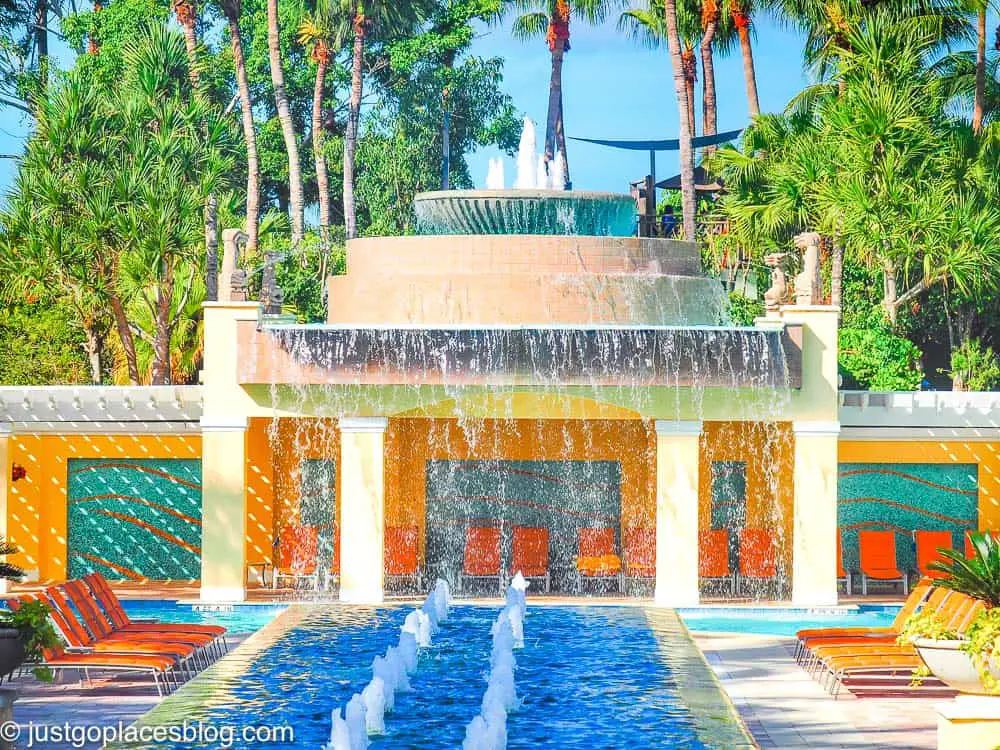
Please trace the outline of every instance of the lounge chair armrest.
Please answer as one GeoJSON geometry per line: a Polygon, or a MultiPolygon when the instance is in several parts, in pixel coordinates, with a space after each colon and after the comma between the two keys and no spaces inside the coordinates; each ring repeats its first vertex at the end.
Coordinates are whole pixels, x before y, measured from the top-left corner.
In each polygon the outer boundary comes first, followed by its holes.
{"type": "Polygon", "coordinates": [[[147,617],[137,617],[129,616],[129,622],[137,624],[159,624],[160,622],[159,618],[147,617]]]}
{"type": "Polygon", "coordinates": [[[63,649],[66,654],[82,654],[93,653],[94,649],[88,646],[67,646],[63,649]]]}

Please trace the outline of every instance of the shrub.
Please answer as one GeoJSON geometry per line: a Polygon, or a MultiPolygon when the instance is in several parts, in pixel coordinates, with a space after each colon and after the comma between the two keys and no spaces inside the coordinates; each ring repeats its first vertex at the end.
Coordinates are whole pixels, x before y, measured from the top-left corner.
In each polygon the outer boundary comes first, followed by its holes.
{"type": "Polygon", "coordinates": [[[839,364],[844,380],[844,386],[877,391],[903,391],[918,390],[924,376],[920,370],[921,350],[910,341],[883,328],[858,329],[854,328],[844,328],[839,333],[839,364]]]}

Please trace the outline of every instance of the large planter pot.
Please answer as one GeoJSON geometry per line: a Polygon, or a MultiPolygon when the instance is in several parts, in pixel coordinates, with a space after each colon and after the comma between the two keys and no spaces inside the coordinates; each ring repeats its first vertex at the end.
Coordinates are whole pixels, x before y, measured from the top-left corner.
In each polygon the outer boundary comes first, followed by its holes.
{"type": "MultiPolygon", "coordinates": [[[[958,640],[941,640],[921,638],[914,641],[914,646],[919,656],[933,675],[950,687],[963,693],[978,694],[987,694],[971,656],[960,648],[966,641],[958,640]]],[[[991,662],[991,673],[995,678],[1000,679],[1000,666],[994,658],[991,662]]]]}
{"type": "Polygon", "coordinates": [[[5,676],[13,671],[23,663],[25,656],[24,645],[17,630],[6,628],[0,628],[0,676],[5,676]]]}

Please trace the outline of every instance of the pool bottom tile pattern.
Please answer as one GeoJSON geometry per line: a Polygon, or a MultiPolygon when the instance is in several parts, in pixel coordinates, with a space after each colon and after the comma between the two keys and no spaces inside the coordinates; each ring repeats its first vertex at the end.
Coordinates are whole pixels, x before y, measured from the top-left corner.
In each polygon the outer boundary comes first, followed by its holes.
{"type": "MultiPolygon", "coordinates": [[[[522,705],[507,718],[508,749],[549,747],[570,750],[618,750],[626,747],[725,750],[756,747],[677,615],[673,611],[623,607],[532,607],[529,600],[524,648],[515,652],[518,666],[515,679],[522,705]]],[[[231,727],[238,733],[248,726],[292,726],[295,738],[258,745],[270,748],[321,747],[329,738],[331,709],[344,704],[370,680],[372,660],[396,642],[409,606],[371,608],[331,606],[293,606],[224,659],[165,700],[140,720],[139,725],[168,727],[199,722],[216,728],[231,727]]],[[[467,723],[480,711],[491,645],[490,627],[499,608],[482,606],[456,606],[429,648],[422,651],[410,692],[397,694],[395,710],[386,716],[387,735],[371,738],[371,747],[396,750],[460,748],[467,723]]],[[[154,747],[192,747],[181,742],[154,747]]],[[[223,746],[201,743],[197,747],[223,746]]]]}

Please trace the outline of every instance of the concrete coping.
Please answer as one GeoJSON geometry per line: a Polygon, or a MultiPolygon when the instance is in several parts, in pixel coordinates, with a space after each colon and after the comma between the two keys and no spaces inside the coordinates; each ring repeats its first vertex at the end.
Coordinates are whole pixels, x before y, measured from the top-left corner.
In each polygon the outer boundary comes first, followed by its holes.
{"type": "Polygon", "coordinates": [[[960,695],[951,701],[937,704],[936,709],[941,716],[951,721],[972,721],[983,720],[1000,722],[1000,696],[970,695],[960,695]]]}

